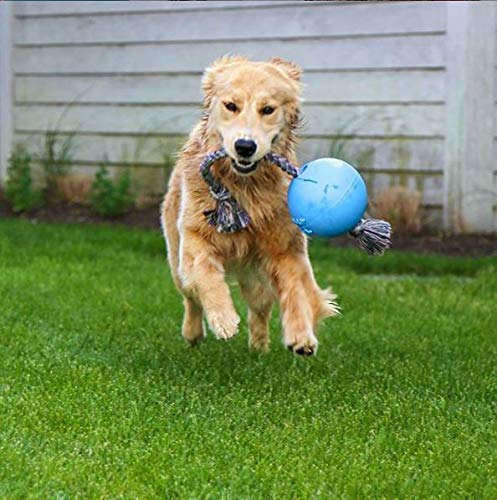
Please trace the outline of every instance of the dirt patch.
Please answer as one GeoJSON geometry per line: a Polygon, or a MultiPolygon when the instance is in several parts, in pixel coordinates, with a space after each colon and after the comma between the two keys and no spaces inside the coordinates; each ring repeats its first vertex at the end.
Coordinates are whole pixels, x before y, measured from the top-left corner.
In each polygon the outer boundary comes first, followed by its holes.
{"type": "Polygon", "coordinates": [[[46,222],[72,223],[101,224],[127,226],[149,229],[160,229],[160,204],[144,209],[131,211],[123,215],[115,217],[104,217],[94,213],[89,207],[80,205],[72,205],[62,203],[43,207],[35,210],[28,215],[24,214],[19,215],[14,213],[5,201],[0,201],[0,218],[16,218],[33,221],[46,222]]]}
{"type": "MultiPolygon", "coordinates": [[[[89,207],[63,204],[52,205],[41,208],[28,215],[16,215],[4,200],[0,200],[0,218],[17,218],[34,221],[47,222],[79,223],[92,224],[107,224],[160,230],[160,204],[145,209],[132,211],[124,215],[112,218],[102,217],[92,212],[89,207]]],[[[393,246],[396,250],[411,251],[426,254],[441,254],[455,256],[475,257],[488,256],[497,256],[497,234],[451,235],[441,233],[439,234],[423,234],[419,235],[399,234],[394,234],[393,246]]],[[[347,247],[357,247],[356,242],[351,238],[346,236],[330,240],[330,246],[347,247]]]]}
{"type": "MultiPolygon", "coordinates": [[[[478,234],[452,235],[440,233],[441,234],[422,234],[418,235],[402,234],[394,234],[392,242],[392,248],[396,250],[407,251],[423,254],[440,254],[452,256],[471,257],[497,256],[497,234],[478,234]]],[[[330,241],[330,246],[347,247],[358,247],[353,238],[346,236],[344,237],[336,238],[330,241]]]]}

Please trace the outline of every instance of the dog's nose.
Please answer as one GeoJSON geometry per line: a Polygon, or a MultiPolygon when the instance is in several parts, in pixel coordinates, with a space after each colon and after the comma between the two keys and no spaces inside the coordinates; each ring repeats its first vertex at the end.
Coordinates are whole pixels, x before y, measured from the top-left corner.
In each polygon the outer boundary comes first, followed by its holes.
{"type": "Polygon", "coordinates": [[[254,140],[244,139],[238,139],[234,144],[237,154],[244,158],[248,158],[254,154],[257,149],[257,145],[254,140]]]}

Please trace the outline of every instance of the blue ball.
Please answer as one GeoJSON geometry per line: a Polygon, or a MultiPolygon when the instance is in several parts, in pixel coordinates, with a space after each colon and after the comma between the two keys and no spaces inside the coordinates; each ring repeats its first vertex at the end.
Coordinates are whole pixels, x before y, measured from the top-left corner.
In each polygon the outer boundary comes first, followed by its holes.
{"type": "Polygon", "coordinates": [[[365,212],[368,201],[366,185],[358,171],[349,164],[339,159],[327,158],[321,158],[303,165],[298,176],[291,182],[288,192],[288,206],[293,222],[299,226],[306,234],[327,237],[334,237],[351,231],[358,223],[365,212]]]}

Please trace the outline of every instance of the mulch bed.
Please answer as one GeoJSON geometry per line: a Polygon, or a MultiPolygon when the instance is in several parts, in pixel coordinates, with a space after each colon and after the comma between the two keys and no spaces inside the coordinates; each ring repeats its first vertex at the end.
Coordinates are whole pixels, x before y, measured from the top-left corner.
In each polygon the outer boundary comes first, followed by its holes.
{"type": "MultiPolygon", "coordinates": [[[[52,205],[41,208],[28,215],[16,215],[4,200],[0,200],[0,218],[18,218],[38,222],[52,222],[98,224],[107,224],[160,230],[159,205],[145,209],[132,211],[124,215],[113,218],[106,218],[93,213],[88,207],[63,204],[52,205]]],[[[415,235],[398,233],[394,235],[393,246],[396,250],[411,251],[426,254],[441,254],[455,256],[475,257],[488,256],[497,256],[497,234],[449,235],[441,232],[437,234],[423,234],[415,235]]],[[[356,247],[356,243],[349,237],[335,238],[329,243],[333,246],[346,247],[356,247]]]]}
{"type": "Polygon", "coordinates": [[[15,214],[5,202],[0,201],[0,218],[16,218],[38,222],[73,223],[95,224],[120,225],[150,229],[160,229],[160,207],[158,206],[140,210],[134,210],[126,214],[119,216],[110,218],[101,216],[95,213],[87,206],[63,204],[48,205],[35,210],[29,214],[15,214]]]}

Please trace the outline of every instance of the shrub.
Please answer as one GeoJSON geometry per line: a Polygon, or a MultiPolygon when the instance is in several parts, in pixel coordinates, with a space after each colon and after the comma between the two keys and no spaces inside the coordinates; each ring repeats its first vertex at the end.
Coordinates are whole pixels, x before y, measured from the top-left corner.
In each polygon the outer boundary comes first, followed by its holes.
{"type": "Polygon", "coordinates": [[[74,140],[75,132],[71,133],[64,138],[62,138],[58,130],[46,130],[44,138],[43,152],[36,157],[42,166],[45,173],[47,185],[47,190],[49,194],[54,195],[59,194],[58,185],[58,179],[68,174],[70,169],[74,154],[75,145],[74,140]]]}
{"type": "Polygon", "coordinates": [[[31,172],[31,164],[32,158],[28,151],[22,145],[18,145],[11,154],[8,161],[7,178],[5,189],[5,196],[11,202],[14,212],[29,212],[42,204],[42,200],[41,191],[33,189],[33,184],[31,172]]]}
{"type": "Polygon", "coordinates": [[[131,178],[130,174],[127,170],[122,174],[113,182],[110,176],[105,159],[100,165],[91,188],[91,205],[95,212],[104,216],[117,216],[122,214],[129,210],[134,202],[134,198],[130,190],[131,186],[131,178]]]}
{"type": "Polygon", "coordinates": [[[372,204],[372,211],[375,217],[388,220],[392,225],[395,232],[407,232],[418,233],[421,229],[420,205],[421,195],[418,191],[413,191],[401,186],[386,189],[374,197],[372,204]]]}

